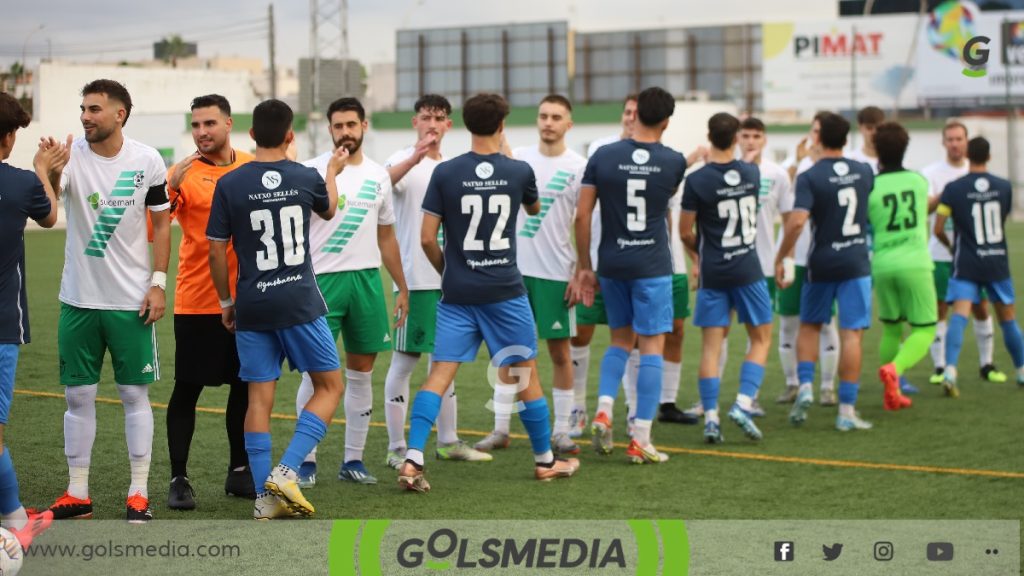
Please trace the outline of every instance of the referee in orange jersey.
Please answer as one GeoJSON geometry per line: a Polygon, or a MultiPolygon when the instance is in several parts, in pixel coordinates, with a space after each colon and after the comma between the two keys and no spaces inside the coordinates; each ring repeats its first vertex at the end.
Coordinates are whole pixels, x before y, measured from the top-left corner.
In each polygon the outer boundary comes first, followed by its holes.
{"type": "MultiPolygon", "coordinates": [[[[167,413],[167,434],[172,476],[167,507],[178,510],[195,509],[195,495],[188,476],[186,467],[195,424],[197,402],[204,387],[230,384],[230,391],[226,412],[226,427],[230,450],[229,465],[224,489],[228,495],[254,499],[255,493],[243,437],[243,428],[248,402],[247,384],[239,379],[239,360],[234,336],[221,325],[221,303],[212,283],[208,261],[209,247],[206,232],[215,186],[220,177],[253,159],[252,155],[232,148],[230,144],[232,121],[229,102],[222,96],[214,94],[195,98],[191,104],[191,129],[197,151],[168,170],[167,188],[172,204],[172,217],[176,219],[183,231],[180,247],[174,311],[175,352],[175,382],[167,413]]],[[[238,264],[233,251],[229,245],[228,256],[232,296],[235,291],[238,264]]]]}

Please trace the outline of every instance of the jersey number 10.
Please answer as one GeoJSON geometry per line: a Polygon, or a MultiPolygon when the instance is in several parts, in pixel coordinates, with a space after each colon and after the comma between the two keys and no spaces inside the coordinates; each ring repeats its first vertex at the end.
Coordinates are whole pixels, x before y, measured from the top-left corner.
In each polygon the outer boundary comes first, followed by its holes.
{"type": "Polygon", "coordinates": [[[988,201],[983,203],[975,203],[972,207],[972,213],[976,242],[979,246],[987,244],[997,244],[1003,242],[1004,236],[1002,223],[1001,206],[999,201],[988,201]]]}
{"type": "MultiPolygon", "coordinates": [[[[284,252],[284,263],[289,266],[295,266],[303,264],[306,252],[304,245],[305,238],[302,206],[284,206],[278,212],[278,217],[280,224],[282,247],[284,252]]],[[[279,259],[275,237],[275,229],[273,213],[268,208],[250,212],[252,230],[262,233],[260,238],[265,250],[257,254],[256,259],[257,268],[262,271],[276,270],[279,266],[279,259]]]]}

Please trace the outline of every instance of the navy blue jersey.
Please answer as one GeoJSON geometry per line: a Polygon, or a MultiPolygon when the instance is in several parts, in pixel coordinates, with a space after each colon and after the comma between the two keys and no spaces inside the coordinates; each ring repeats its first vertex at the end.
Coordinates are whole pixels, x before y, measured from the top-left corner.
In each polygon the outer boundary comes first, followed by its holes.
{"type": "Polygon", "coordinates": [[[812,282],[835,282],[871,275],[868,241],[868,197],[873,187],[874,175],[871,167],[867,164],[844,158],[823,158],[797,177],[794,210],[809,211],[812,241],[808,256],[808,280],[812,282]]]}
{"type": "Polygon", "coordinates": [[[231,241],[238,260],[238,275],[236,301],[236,328],[245,331],[269,331],[307,323],[327,313],[327,308],[316,282],[308,249],[311,212],[324,212],[330,207],[325,183],[316,170],[291,161],[250,162],[222,176],[217,183],[207,229],[207,237],[212,240],[231,241]]]}
{"type": "Polygon", "coordinates": [[[0,344],[21,344],[30,342],[30,337],[25,279],[24,238],[24,229],[28,217],[36,220],[44,218],[50,214],[51,204],[36,173],[12,167],[5,163],[0,163],[0,344]]]}
{"type": "Polygon", "coordinates": [[[677,152],[659,143],[641,143],[628,139],[602,146],[589,158],[581,185],[595,187],[601,208],[601,238],[598,251],[598,276],[624,280],[672,275],[672,265],[666,216],[670,197],[678,190],[686,168],[685,158],[677,152]]]}
{"type": "Polygon", "coordinates": [[[710,163],[687,176],[683,189],[682,210],[696,214],[701,288],[726,289],[747,285],[764,278],[756,248],[758,199],[760,192],[760,171],[756,165],[735,160],[726,164],[710,163]]]}
{"type": "Polygon", "coordinates": [[[939,212],[948,216],[953,222],[955,237],[953,256],[953,277],[983,283],[996,282],[1010,278],[1007,245],[1004,232],[1004,224],[1012,209],[1012,189],[1009,181],[986,173],[970,173],[948,184],[942,193],[939,212]]]}
{"type": "Polygon", "coordinates": [[[421,209],[442,219],[445,263],[442,279],[442,301],[452,304],[484,304],[504,301],[526,293],[517,264],[515,234],[520,205],[530,205],[539,201],[534,172],[526,162],[511,159],[501,154],[484,155],[469,152],[436,166],[430,179],[421,209]]]}

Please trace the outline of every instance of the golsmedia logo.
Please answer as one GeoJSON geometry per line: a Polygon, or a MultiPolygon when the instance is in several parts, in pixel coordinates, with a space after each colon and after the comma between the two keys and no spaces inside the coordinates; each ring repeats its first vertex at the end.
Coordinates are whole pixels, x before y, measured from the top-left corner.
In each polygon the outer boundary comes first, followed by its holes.
{"type": "Polygon", "coordinates": [[[523,540],[493,537],[484,539],[460,537],[454,530],[445,528],[434,531],[426,540],[415,538],[404,540],[397,549],[396,560],[402,568],[419,568],[424,566],[432,570],[508,567],[531,568],[575,568],[585,566],[590,569],[617,568],[627,568],[621,539],[615,538],[610,540],[594,539],[589,541],[573,538],[531,538],[523,540]]]}
{"type": "Polygon", "coordinates": [[[964,46],[962,54],[962,59],[967,66],[963,70],[962,75],[973,78],[979,78],[984,77],[987,73],[987,65],[990,55],[990,50],[987,45],[992,41],[988,36],[975,36],[968,40],[964,46]]]}

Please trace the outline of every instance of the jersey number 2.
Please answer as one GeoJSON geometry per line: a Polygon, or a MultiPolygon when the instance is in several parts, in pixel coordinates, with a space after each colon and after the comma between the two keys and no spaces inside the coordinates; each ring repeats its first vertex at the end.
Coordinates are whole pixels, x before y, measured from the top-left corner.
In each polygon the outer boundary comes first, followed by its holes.
{"type": "MultiPolygon", "coordinates": [[[[488,214],[497,214],[498,218],[489,240],[488,251],[502,251],[510,248],[510,239],[502,236],[511,213],[511,198],[506,195],[493,195],[488,197],[488,214]]],[[[466,195],[461,197],[461,204],[462,214],[470,214],[470,222],[463,245],[463,251],[481,251],[485,250],[484,241],[476,238],[484,210],[483,205],[483,197],[479,195],[466,195]]]]}
{"type": "MultiPolygon", "coordinates": [[[[282,246],[284,253],[284,263],[289,266],[301,265],[305,260],[303,211],[301,206],[285,206],[278,211],[278,219],[280,223],[282,246]]],[[[279,259],[276,243],[274,239],[275,233],[274,217],[272,211],[267,208],[250,212],[252,230],[262,233],[260,239],[264,247],[264,251],[257,253],[256,260],[257,268],[262,271],[276,270],[279,266],[279,259]]]]}
{"type": "Polygon", "coordinates": [[[860,235],[861,231],[861,226],[855,222],[858,204],[858,200],[855,188],[851,187],[843,188],[838,191],[838,202],[841,207],[845,207],[846,211],[842,228],[842,236],[847,237],[860,235]]]}

